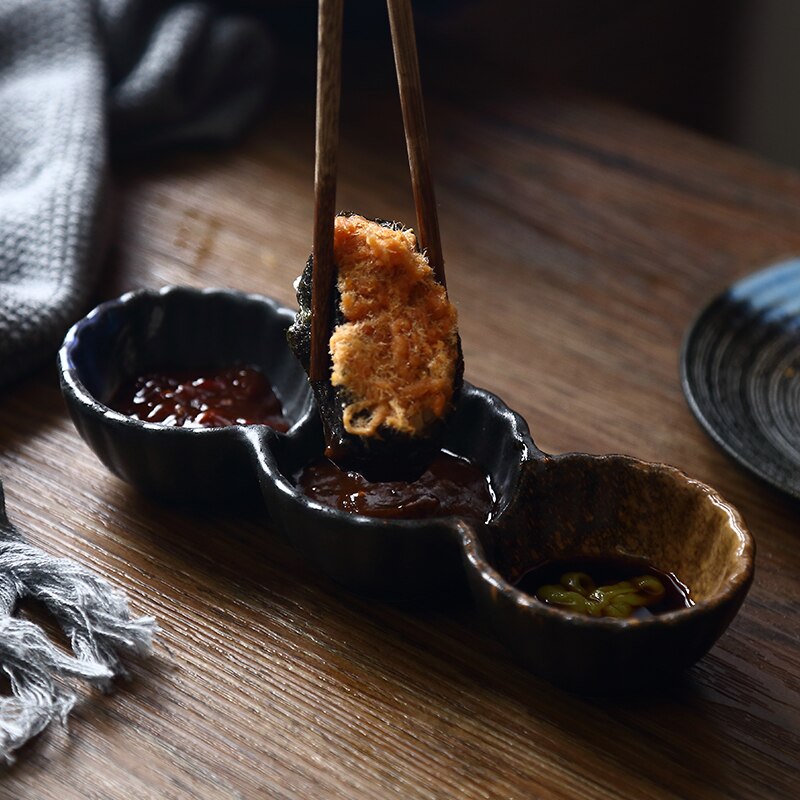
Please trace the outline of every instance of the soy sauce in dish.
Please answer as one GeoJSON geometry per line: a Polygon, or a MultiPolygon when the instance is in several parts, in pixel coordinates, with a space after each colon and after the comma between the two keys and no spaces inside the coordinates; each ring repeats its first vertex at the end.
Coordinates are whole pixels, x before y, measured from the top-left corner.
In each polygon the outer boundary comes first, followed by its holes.
{"type": "Polygon", "coordinates": [[[445,450],[441,450],[418,479],[411,481],[369,481],[357,472],[342,469],[327,458],[322,458],[306,466],[295,478],[296,485],[308,497],[323,505],[343,511],[377,518],[414,519],[455,516],[477,523],[488,521],[495,499],[490,480],[482,470],[470,461],[445,450]]]}
{"type": "Polygon", "coordinates": [[[645,559],[616,555],[591,557],[579,557],[546,561],[526,571],[514,585],[519,590],[545,603],[569,612],[587,616],[644,619],[694,605],[689,589],[676,575],[660,570],[645,559]]]}
{"type": "Polygon", "coordinates": [[[282,432],[288,431],[290,423],[283,415],[280,403],[266,377],[259,369],[251,366],[237,366],[232,368],[158,371],[139,376],[121,386],[109,403],[110,407],[132,418],[173,427],[185,427],[189,428],[263,424],[282,432]]]}

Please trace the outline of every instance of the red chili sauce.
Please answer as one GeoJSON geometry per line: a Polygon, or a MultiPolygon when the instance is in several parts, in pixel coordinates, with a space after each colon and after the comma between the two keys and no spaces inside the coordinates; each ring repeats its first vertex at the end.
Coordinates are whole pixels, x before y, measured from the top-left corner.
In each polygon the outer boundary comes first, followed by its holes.
{"type": "Polygon", "coordinates": [[[291,424],[283,415],[280,403],[264,374],[255,367],[241,366],[226,369],[208,370],[180,370],[148,373],[122,385],[109,403],[110,407],[133,418],[173,427],[216,427],[263,424],[282,432],[286,432],[291,424]]]}
{"type": "Polygon", "coordinates": [[[305,467],[295,478],[296,484],[305,495],[321,504],[347,512],[380,518],[414,519],[455,516],[477,523],[488,521],[495,499],[490,480],[484,472],[468,460],[442,449],[435,457],[426,470],[417,480],[370,482],[357,472],[343,470],[327,458],[322,458],[305,467]]]}

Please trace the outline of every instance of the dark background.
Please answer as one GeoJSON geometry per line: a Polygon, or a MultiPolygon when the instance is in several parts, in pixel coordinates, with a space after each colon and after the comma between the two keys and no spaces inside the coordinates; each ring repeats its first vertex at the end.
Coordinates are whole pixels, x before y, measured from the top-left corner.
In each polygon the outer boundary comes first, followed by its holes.
{"type": "MultiPolygon", "coordinates": [[[[416,0],[415,7],[424,88],[429,99],[442,92],[490,94],[507,91],[522,83],[548,87],[572,87],[610,97],[747,148],[773,161],[800,167],[800,115],[797,110],[797,88],[800,84],[800,2],[789,0],[416,0]]],[[[347,0],[345,12],[345,101],[354,82],[381,91],[393,89],[394,76],[385,6],[379,0],[347,0]]],[[[273,100],[279,102],[283,92],[313,91],[316,2],[284,2],[257,4],[268,15],[279,61],[273,100]]]]}

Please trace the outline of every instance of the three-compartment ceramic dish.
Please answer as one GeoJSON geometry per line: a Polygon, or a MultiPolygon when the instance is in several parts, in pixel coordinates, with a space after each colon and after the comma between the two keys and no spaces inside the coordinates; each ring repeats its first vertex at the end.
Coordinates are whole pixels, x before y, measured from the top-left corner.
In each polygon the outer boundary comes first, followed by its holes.
{"type": "Polygon", "coordinates": [[[568,689],[590,692],[612,692],[657,683],[699,659],[724,631],[742,603],[753,577],[754,543],[737,512],[712,489],[663,464],[649,464],[626,456],[548,455],[537,449],[524,420],[490,392],[465,384],[447,425],[444,447],[483,468],[497,495],[490,519],[480,526],[462,519],[386,520],[351,514],[321,505],[299,491],[293,476],[323,450],[322,430],[305,374],[286,344],[285,335],[294,313],[266,297],[225,290],[171,287],[130,293],[99,306],[70,330],[59,355],[62,389],[75,426],[110,471],[144,491],[170,500],[231,502],[259,487],[275,528],[319,569],[359,593],[387,600],[424,603],[467,582],[477,606],[499,637],[536,673],[568,689]],[[201,363],[209,368],[252,363],[268,376],[291,424],[286,434],[261,425],[214,428],[173,428],[129,418],[107,405],[121,381],[154,369],[190,367],[201,363]],[[678,575],[691,586],[694,605],[645,619],[588,618],[548,606],[513,586],[526,569],[539,562],[560,557],[602,556],[610,553],[647,559],[678,575]]]}

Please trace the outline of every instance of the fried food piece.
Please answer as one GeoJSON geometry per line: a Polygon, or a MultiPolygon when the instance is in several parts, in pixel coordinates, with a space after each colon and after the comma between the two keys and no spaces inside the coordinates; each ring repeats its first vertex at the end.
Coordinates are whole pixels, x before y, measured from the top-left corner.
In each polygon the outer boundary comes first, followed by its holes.
{"type": "MultiPolygon", "coordinates": [[[[462,381],[463,368],[456,311],[423,255],[417,251],[414,233],[396,223],[373,221],[352,213],[336,217],[334,239],[334,258],[337,270],[333,328],[329,343],[332,363],[330,383],[314,387],[325,429],[329,454],[342,466],[358,469],[367,477],[420,473],[439,446],[443,423],[454,402],[462,381]]],[[[287,337],[295,353],[308,371],[310,356],[311,258],[297,287],[300,312],[287,337]]]]}
{"type": "Polygon", "coordinates": [[[457,314],[423,255],[416,250],[416,239],[412,231],[387,227],[354,215],[335,219],[334,251],[338,272],[337,286],[340,297],[339,308],[344,321],[336,326],[330,339],[332,363],[331,383],[342,390],[347,403],[343,410],[343,425],[348,433],[364,437],[381,436],[381,427],[412,436],[424,435],[429,424],[445,416],[451,405],[458,355],[457,314]]]}

